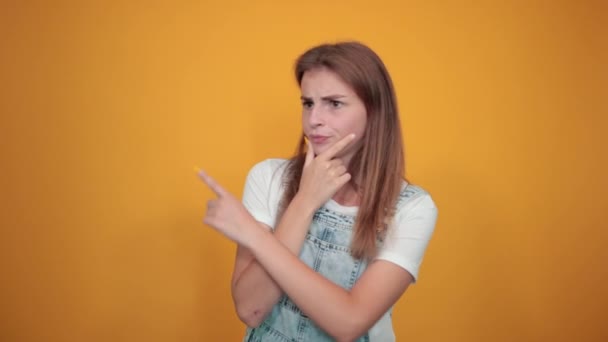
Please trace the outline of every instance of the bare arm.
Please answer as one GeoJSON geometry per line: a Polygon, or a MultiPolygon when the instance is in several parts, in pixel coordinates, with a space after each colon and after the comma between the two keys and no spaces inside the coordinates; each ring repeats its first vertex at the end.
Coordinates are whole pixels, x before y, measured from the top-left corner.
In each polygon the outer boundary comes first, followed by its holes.
{"type": "Polygon", "coordinates": [[[372,263],[357,282],[350,292],[333,283],[308,267],[292,254],[269,233],[258,229],[249,238],[249,245],[256,258],[297,306],[325,331],[338,341],[350,341],[354,340],[366,332],[399,298],[413,280],[412,276],[404,269],[390,262],[381,260],[372,263]]]}
{"type": "MultiPolygon", "coordinates": [[[[254,257],[249,249],[239,245],[237,249],[237,253],[232,281],[232,295],[238,316],[247,326],[257,327],[270,312],[281,296],[283,292],[280,288],[254,257]]],[[[305,236],[311,221],[313,212],[310,208],[306,209],[300,201],[294,199],[287,208],[274,233],[274,237],[293,255],[299,255],[305,236]]],[[[270,227],[259,223],[266,230],[270,231],[270,227]]]]}
{"type": "MultiPolygon", "coordinates": [[[[398,299],[412,282],[414,278],[408,270],[416,270],[390,261],[380,260],[385,257],[380,253],[377,260],[371,263],[350,291],[345,290],[312,270],[296,257],[285,252],[284,247],[278,243],[274,237],[265,231],[249,226],[250,230],[242,232],[240,243],[249,248],[258,261],[297,306],[325,331],[339,341],[352,341],[366,332],[398,299]]],[[[426,201],[417,201],[415,206],[410,206],[398,221],[399,227],[408,229],[397,229],[392,237],[387,252],[394,248],[399,250],[424,249],[433,231],[437,217],[437,210],[429,196],[426,201]]],[[[413,265],[419,263],[423,250],[417,252],[418,256],[406,257],[413,265]]]]}
{"type": "MultiPolygon", "coordinates": [[[[341,161],[333,158],[337,153],[350,143],[355,136],[347,136],[339,141],[324,153],[315,158],[312,146],[309,145],[300,185],[300,191],[286,209],[274,233],[274,237],[294,256],[298,256],[315,211],[326,201],[343,185],[351,178],[341,161]]],[[[249,326],[254,327],[258,326],[270,312],[281,296],[283,292],[273,279],[259,263],[249,249],[239,245],[237,249],[237,253],[232,281],[232,295],[237,314],[242,321],[249,326]]],[[[269,227],[257,222],[267,230],[270,231],[269,227]]]]}
{"type": "MultiPolygon", "coordinates": [[[[260,292],[266,291],[264,280],[272,284],[274,293],[264,295],[268,312],[276,302],[282,290],[323,329],[340,341],[349,341],[364,333],[390,308],[407,288],[413,279],[409,272],[393,263],[381,260],[371,264],[350,292],[333,283],[311,269],[305,264],[281,241],[267,229],[261,227],[238,201],[204,173],[200,176],[217,195],[219,199],[208,201],[208,208],[204,222],[242,246],[239,264],[235,269],[236,287],[247,286],[243,283],[250,271],[255,275],[253,265],[259,265],[258,279],[251,275],[252,283],[258,282],[260,292]]],[[[351,140],[344,139],[316,158],[307,156],[299,191],[288,208],[280,225],[292,230],[291,224],[307,227],[313,212],[339,189],[350,180],[350,175],[339,161],[331,158],[351,140]]],[[[303,237],[289,234],[291,241],[302,243],[303,237]]],[[[255,297],[251,291],[244,298],[255,297]]],[[[305,234],[307,229],[302,229],[301,234],[305,234]]]]}

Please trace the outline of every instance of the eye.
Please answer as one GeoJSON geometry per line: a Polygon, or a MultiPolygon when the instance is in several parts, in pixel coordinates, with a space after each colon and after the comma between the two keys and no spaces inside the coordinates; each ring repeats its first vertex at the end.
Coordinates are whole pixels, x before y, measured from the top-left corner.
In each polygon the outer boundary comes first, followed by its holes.
{"type": "Polygon", "coordinates": [[[313,102],[308,100],[304,100],[306,101],[302,101],[302,106],[305,108],[311,108],[313,106],[313,102]]]}
{"type": "Polygon", "coordinates": [[[336,108],[340,108],[343,104],[343,102],[335,100],[331,100],[330,103],[332,107],[336,108]]]}

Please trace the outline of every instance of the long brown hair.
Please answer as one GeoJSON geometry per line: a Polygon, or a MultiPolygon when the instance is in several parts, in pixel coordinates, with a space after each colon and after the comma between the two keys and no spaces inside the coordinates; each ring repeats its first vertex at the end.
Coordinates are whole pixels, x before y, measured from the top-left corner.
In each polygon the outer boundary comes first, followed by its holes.
{"type": "MultiPolygon", "coordinates": [[[[361,197],[359,208],[354,227],[354,236],[351,243],[351,255],[358,259],[372,259],[377,253],[377,240],[385,234],[389,223],[395,213],[395,207],[405,174],[405,159],[396,99],[392,82],[385,66],[377,54],[366,46],[358,42],[342,42],[334,44],[324,44],[312,48],[300,56],[295,62],[295,75],[299,86],[305,72],[315,68],[324,67],[334,72],[349,84],[365,105],[367,113],[367,123],[362,146],[355,154],[348,167],[352,177],[350,182],[355,190],[361,197]]],[[[295,156],[290,159],[283,180],[286,187],[281,203],[280,213],[282,213],[298,191],[305,158],[305,141],[302,133],[295,156]]]]}

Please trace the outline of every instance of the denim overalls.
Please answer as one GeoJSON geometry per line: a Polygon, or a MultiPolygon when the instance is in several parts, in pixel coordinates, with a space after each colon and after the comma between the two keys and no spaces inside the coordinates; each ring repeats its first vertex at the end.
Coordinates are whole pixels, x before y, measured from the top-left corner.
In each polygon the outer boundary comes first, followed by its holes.
{"type": "MultiPolygon", "coordinates": [[[[356,260],[351,257],[349,248],[357,209],[352,207],[342,207],[331,199],[315,213],[300,254],[300,259],[315,271],[343,288],[350,290],[368,265],[365,261],[356,260]]],[[[256,328],[248,328],[243,342],[313,342],[334,341],[331,337],[324,332],[297,307],[285,294],[274,307],[265,320],[256,328]]],[[[392,306],[375,325],[365,334],[355,341],[360,342],[370,342],[370,335],[375,337],[372,342],[381,341],[394,341],[395,337],[392,328],[392,306]]],[[[420,191],[417,186],[407,186],[402,189],[398,200],[397,207],[402,204],[405,199],[411,197],[420,191]]]]}

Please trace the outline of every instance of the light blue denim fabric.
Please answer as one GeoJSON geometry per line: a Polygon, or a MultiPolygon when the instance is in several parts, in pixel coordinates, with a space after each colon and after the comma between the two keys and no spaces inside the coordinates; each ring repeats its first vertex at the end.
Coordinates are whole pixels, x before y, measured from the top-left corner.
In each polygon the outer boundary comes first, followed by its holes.
{"type": "MultiPolygon", "coordinates": [[[[352,229],[355,219],[355,215],[348,215],[328,209],[327,205],[322,207],[315,213],[300,254],[300,259],[311,268],[341,287],[350,290],[367,266],[366,262],[352,258],[349,248],[353,233],[352,229]]],[[[256,328],[247,328],[243,342],[314,342],[335,341],[324,332],[295,305],[287,296],[283,296],[275,306],[265,320],[256,328]]],[[[377,323],[379,329],[390,329],[390,341],[394,339],[391,322],[392,308],[383,317],[381,325],[377,323]]],[[[411,185],[402,189],[397,205],[417,192],[411,185]]],[[[355,341],[359,342],[370,342],[369,332],[355,341]]]]}
{"type": "MultiPolygon", "coordinates": [[[[354,221],[354,217],[338,213],[322,207],[315,213],[300,254],[300,259],[314,270],[338,285],[346,289],[351,289],[354,284],[366,267],[366,263],[352,258],[349,249],[354,221]]],[[[275,306],[269,315],[258,328],[248,329],[244,341],[251,342],[334,341],[331,337],[324,332],[297,307],[287,296],[283,296],[275,306]]],[[[366,335],[356,341],[365,342],[369,341],[366,335]]]]}

